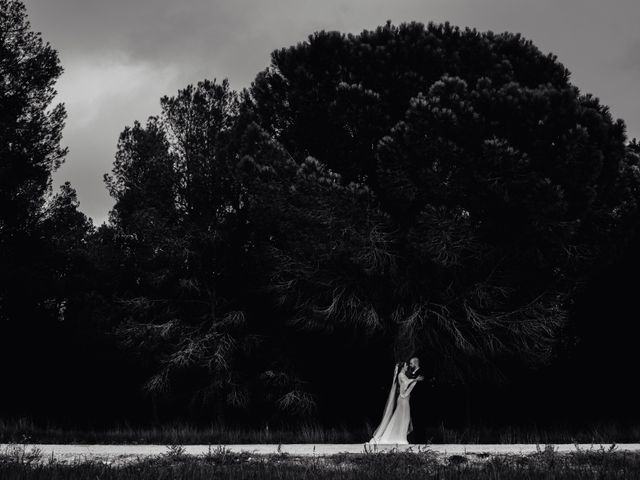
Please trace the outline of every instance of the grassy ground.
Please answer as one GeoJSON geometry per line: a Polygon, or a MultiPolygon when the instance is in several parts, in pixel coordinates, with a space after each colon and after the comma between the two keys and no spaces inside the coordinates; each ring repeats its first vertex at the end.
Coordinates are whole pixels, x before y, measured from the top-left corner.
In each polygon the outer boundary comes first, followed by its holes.
{"type": "MultiPolygon", "coordinates": [[[[108,444],[249,444],[331,443],[336,444],[362,443],[369,439],[372,429],[370,425],[359,428],[335,427],[324,427],[317,425],[303,425],[291,428],[236,428],[213,425],[164,425],[149,427],[139,427],[126,425],[103,429],[81,429],[63,428],[53,425],[38,425],[27,419],[0,421],[0,443],[108,444]]],[[[453,429],[442,426],[428,429],[426,437],[429,443],[461,444],[498,443],[522,443],[539,444],[562,443],[640,443],[640,426],[605,424],[588,426],[577,429],[568,427],[540,428],[535,427],[523,428],[487,428],[453,429]]]]}
{"type": "Polygon", "coordinates": [[[186,456],[180,447],[173,447],[162,457],[122,465],[94,462],[66,464],[44,460],[36,451],[17,448],[0,454],[0,478],[4,480],[38,480],[43,479],[72,480],[91,479],[114,480],[149,479],[234,479],[291,480],[303,478],[308,480],[323,479],[347,480],[358,479],[410,480],[417,479],[474,479],[478,480],[521,479],[535,480],[564,479],[640,479],[640,453],[617,452],[612,449],[592,452],[578,451],[568,454],[560,454],[550,449],[541,449],[536,454],[525,456],[495,456],[475,457],[461,456],[441,457],[427,450],[416,453],[387,453],[347,454],[324,457],[298,457],[286,455],[255,456],[247,453],[237,454],[219,448],[202,457],[186,456]]]}
{"type": "Polygon", "coordinates": [[[21,420],[0,421],[0,443],[43,443],[66,444],[201,444],[257,444],[318,443],[362,443],[367,440],[369,434],[366,429],[349,429],[345,427],[324,427],[317,425],[302,425],[290,428],[236,428],[217,425],[199,425],[173,424],[154,426],[136,426],[122,425],[104,429],[64,428],[54,425],[39,425],[29,420],[21,420]]]}

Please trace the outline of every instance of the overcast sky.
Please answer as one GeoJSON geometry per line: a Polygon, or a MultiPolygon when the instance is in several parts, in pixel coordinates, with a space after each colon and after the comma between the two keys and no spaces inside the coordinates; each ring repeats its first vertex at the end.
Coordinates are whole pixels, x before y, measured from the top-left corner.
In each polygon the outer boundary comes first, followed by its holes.
{"type": "Polygon", "coordinates": [[[54,177],[54,187],[69,179],[78,192],[82,210],[98,224],[105,220],[112,203],[102,181],[103,174],[110,171],[119,132],[127,125],[159,113],[159,97],[206,78],[228,78],[232,87],[239,89],[249,85],[256,73],[267,67],[271,50],[301,42],[312,32],[323,29],[357,33],[364,29],[372,29],[389,19],[396,23],[414,20],[444,22],[486,30],[520,32],[545,52],[554,52],[571,72],[573,82],[585,92],[591,92],[612,108],[613,116],[627,121],[629,138],[640,137],[640,90],[640,50],[640,0],[248,0],[25,0],[32,26],[59,51],[65,71],[58,84],[59,98],[67,104],[68,117],[64,140],[70,151],[67,161],[54,177]]]}

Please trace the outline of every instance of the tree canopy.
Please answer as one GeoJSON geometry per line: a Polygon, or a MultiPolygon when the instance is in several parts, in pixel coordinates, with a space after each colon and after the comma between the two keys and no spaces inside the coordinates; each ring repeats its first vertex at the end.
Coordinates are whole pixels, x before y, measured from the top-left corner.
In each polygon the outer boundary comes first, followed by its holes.
{"type": "MultiPolygon", "coordinates": [[[[378,288],[364,290],[343,281],[324,305],[343,311],[357,298],[355,311],[376,317],[396,341],[398,356],[420,351],[441,372],[463,378],[481,372],[480,363],[488,364],[504,355],[536,364],[548,360],[555,339],[564,322],[573,289],[610,249],[604,240],[625,242],[638,195],[624,186],[638,179],[626,161],[624,123],[613,120],[607,107],[570,83],[568,70],[552,55],[545,55],[521,35],[485,33],[446,25],[412,23],[395,26],[390,24],[353,36],[328,31],[314,34],[306,42],[273,52],[271,66],[257,77],[251,89],[254,112],[260,124],[298,160],[311,156],[341,176],[344,184],[354,181],[369,188],[375,220],[359,234],[375,239],[378,258],[393,259],[393,267],[374,281],[378,288]]],[[[351,258],[333,278],[334,284],[357,271],[369,275],[351,258]]],[[[306,256],[309,263],[319,258],[306,256]]]]}
{"type": "MultiPolygon", "coordinates": [[[[581,359],[595,348],[599,323],[584,322],[585,296],[637,238],[640,191],[640,147],[626,139],[624,122],[613,119],[607,107],[572,84],[566,67],[519,35],[462,29],[446,24],[389,24],[355,35],[321,31],[296,45],[273,52],[270,64],[245,91],[235,92],[226,80],[202,80],[160,100],[161,114],[123,128],[112,169],[103,179],[114,202],[108,222],[96,229],[80,209],[75,189],[67,182],[54,195],[50,176],[67,154],[60,142],[66,111],[54,102],[54,84],[62,71],[56,52],[30,29],[21,1],[0,0],[0,110],[0,323],[3,360],[17,353],[30,358],[29,368],[51,361],[57,370],[101,373],[73,390],[73,377],[39,376],[34,391],[66,385],[70,410],[92,394],[127,411],[134,400],[140,411],[169,416],[256,422],[326,418],[339,412],[346,423],[378,413],[359,403],[388,387],[385,372],[394,360],[420,355],[426,370],[443,384],[466,386],[532,370],[556,360],[558,352],[582,336],[581,359]]],[[[26,366],[10,382],[27,388],[26,366]]]]}

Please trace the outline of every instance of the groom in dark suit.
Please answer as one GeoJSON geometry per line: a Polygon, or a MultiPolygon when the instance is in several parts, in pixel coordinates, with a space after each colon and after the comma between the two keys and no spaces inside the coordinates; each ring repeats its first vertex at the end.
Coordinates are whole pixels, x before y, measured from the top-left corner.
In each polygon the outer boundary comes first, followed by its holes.
{"type": "MultiPolygon", "coordinates": [[[[427,442],[426,433],[425,417],[426,411],[426,394],[424,386],[417,386],[413,391],[410,398],[411,412],[411,418],[413,429],[411,433],[411,443],[418,444],[423,444],[427,442]]],[[[420,361],[418,357],[414,357],[409,360],[409,367],[406,372],[408,379],[418,379],[418,381],[424,380],[420,366],[420,361]]]]}

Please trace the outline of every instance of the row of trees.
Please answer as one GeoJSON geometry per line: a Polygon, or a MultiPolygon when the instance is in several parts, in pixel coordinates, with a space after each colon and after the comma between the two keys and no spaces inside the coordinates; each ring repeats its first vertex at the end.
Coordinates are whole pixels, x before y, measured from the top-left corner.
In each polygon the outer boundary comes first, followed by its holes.
{"type": "Polygon", "coordinates": [[[202,81],[161,100],[161,114],[127,128],[120,135],[114,166],[104,180],[115,203],[107,223],[96,228],[79,210],[75,191],[66,183],[56,195],[51,195],[51,175],[67,153],[60,145],[65,114],[63,105],[53,106],[55,81],[62,71],[55,51],[30,29],[21,1],[0,0],[1,43],[0,240],[0,315],[4,360],[19,364],[6,386],[19,389],[34,381],[33,372],[48,360],[67,373],[35,378],[36,390],[65,388],[78,393],[76,370],[89,375],[84,387],[96,392],[147,392],[157,412],[189,412],[209,418],[290,418],[295,415],[333,416],[340,404],[346,417],[388,382],[383,372],[393,360],[417,353],[442,384],[488,384],[522,363],[520,373],[552,361],[560,345],[570,346],[577,334],[566,326],[581,287],[626,249],[635,232],[640,194],[639,148],[626,142],[624,123],[612,119],[608,108],[571,85],[566,67],[518,35],[485,33],[446,25],[390,24],[354,36],[322,31],[295,46],[273,52],[271,66],[259,74],[249,89],[235,93],[226,81],[202,81]]]}

